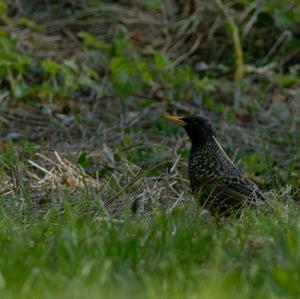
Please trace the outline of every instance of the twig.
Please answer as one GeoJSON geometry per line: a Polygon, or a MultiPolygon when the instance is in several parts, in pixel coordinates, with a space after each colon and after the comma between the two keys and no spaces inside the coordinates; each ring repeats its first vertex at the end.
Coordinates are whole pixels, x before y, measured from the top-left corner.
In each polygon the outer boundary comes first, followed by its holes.
{"type": "Polygon", "coordinates": [[[173,65],[176,66],[185,60],[193,54],[198,48],[202,39],[202,35],[199,34],[194,43],[192,47],[185,53],[180,56],[174,61],[173,65]]]}
{"type": "Polygon", "coordinates": [[[261,9],[256,9],[254,13],[249,20],[245,25],[243,29],[243,35],[246,36],[250,31],[257,19],[257,18],[261,11],[259,10],[261,9]]]}
{"type": "Polygon", "coordinates": [[[51,177],[55,177],[55,175],[46,169],[36,163],[31,160],[28,160],[28,163],[42,171],[47,174],[51,176],[51,177]]]}
{"type": "Polygon", "coordinates": [[[183,198],[184,192],[182,192],[179,196],[178,198],[171,207],[167,210],[167,214],[170,214],[182,199],[183,198]]]}
{"type": "Polygon", "coordinates": [[[285,30],[279,37],[268,52],[267,53],[263,59],[263,61],[265,61],[269,59],[275,52],[279,47],[285,39],[291,36],[291,32],[287,30],[285,30]]]}
{"type": "Polygon", "coordinates": [[[173,165],[170,170],[171,173],[174,172],[175,169],[179,161],[180,161],[181,155],[180,154],[178,155],[177,156],[175,160],[173,165]]]}

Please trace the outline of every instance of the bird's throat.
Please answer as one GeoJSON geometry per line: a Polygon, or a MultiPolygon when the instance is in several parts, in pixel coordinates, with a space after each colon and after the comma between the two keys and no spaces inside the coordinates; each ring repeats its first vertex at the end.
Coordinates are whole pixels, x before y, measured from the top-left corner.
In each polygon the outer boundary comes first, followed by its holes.
{"type": "Polygon", "coordinates": [[[192,147],[192,151],[195,150],[196,150],[210,143],[212,143],[214,142],[213,137],[211,134],[197,134],[190,136],[189,136],[191,141],[192,147]]]}

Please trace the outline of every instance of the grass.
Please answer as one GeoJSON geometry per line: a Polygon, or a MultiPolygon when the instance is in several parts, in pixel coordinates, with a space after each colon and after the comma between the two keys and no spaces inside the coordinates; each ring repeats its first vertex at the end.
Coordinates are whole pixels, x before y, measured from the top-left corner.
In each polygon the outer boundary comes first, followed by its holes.
{"type": "Polygon", "coordinates": [[[132,215],[125,210],[120,218],[113,220],[104,216],[101,210],[86,210],[94,198],[83,198],[75,203],[51,204],[45,209],[34,210],[25,204],[21,210],[12,202],[1,210],[0,233],[0,278],[1,298],[267,298],[295,298],[300,295],[300,288],[298,283],[300,276],[300,235],[299,208],[293,203],[276,202],[273,207],[260,212],[246,211],[240,219],[229,218],[218,223],[212,218],[200,214],[199,208],[192,203],[187,203],[176,208],[170,213],[153,210],[152,216],[132,215]]]}

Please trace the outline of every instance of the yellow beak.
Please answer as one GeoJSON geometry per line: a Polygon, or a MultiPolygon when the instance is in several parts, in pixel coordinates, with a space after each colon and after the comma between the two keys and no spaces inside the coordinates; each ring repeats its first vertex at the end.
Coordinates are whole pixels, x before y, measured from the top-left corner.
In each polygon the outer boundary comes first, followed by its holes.
{"type": "Polygon", "coordinates": [[[183,126],[187,124],[182,120],[182,118],[175,116],[166,116],[165,119],[166,119],[173,122],[178,125],[183,126]]]}

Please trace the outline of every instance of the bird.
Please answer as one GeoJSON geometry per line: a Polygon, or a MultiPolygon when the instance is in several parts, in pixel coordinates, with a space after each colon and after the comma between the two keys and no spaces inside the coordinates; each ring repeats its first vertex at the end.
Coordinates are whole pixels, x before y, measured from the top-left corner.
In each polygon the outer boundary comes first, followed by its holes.
{"type": "Polygon", "coordinates": [[[213,215],[227,216],[233,213],[233,211],[240,211],[245,205],[256,206],[260,202],[266,200],[257,185],[244,174],[230,159],[217,139],[215,132],[207,119],[200,116],[189,116],[185,117],[171,116],[165,116],[167,120],[182,126],[185,130],[191,141],[191,147],[188,165],[188,172],[192,193],[197,197],[204,208],[210,211],[213,215]]]}

